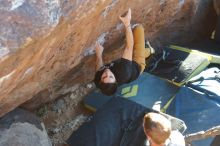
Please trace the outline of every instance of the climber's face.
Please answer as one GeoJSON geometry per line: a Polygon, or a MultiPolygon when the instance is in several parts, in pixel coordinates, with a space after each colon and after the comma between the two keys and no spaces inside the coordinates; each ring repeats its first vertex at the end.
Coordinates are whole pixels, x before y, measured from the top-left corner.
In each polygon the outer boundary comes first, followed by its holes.
{"type": "Polygon", "coordinates": [[[115,83],[116,81],[114,74],[112,73],[110,69],[105,69],[101,77],[101,82],[106,83],[115,83]]]}

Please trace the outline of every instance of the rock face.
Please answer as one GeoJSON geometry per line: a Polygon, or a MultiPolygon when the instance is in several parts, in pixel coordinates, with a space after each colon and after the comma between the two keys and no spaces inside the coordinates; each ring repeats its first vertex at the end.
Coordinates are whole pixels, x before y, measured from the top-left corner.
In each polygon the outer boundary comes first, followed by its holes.
{"type": "Polygon", "coordinates": [[[216,0],[213,0],[214,7],[218,18],[217,21],[215,31],[214,39],[219,42],[220,42],[220,1],[216,0]]]}
{"type": "Polygon", "coordinates": [[[0,146],[52,146],[44,126],[37,117],[28,112],[21,109],[15,109],[15,110],[7,114],[3,117],[0,120],[0,146]]]}
{"type": "Polygon", "coordinates": [[[94,52],[94,42],[98,39],[105,48],[105,60],[108,61],[120,57],[121,53],[121,49],[117,49],[123,44],[124,38],[124,30],[117,16],[123,13],[130,7],[132,11],[132,23],[142,23],[145,28],[145,32],[153,45],[173,43],[185,43],[206,38],[210,36],[215,26],[216,16],[213,6],[212,0],[134,0],[127,1],[125,0],[87,0],[82,1],[78,0],[28,0],[0,0],[0,65],[0,117],[6,113],[25,102],[31,100],[23,106],[30,109],[35,108],[41,104],[54,99],[75,89],[78,84],[84,83],[92,80],[94,73],[95,58],[93,54],[94,52]]]}

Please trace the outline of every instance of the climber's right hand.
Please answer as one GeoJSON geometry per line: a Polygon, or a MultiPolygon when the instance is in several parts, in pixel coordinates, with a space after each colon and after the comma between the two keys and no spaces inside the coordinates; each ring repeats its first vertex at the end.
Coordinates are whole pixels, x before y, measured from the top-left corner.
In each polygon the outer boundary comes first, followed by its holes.
{"type": "Polygon", "coordinates": [[[120,20],[122,21],[125,26],[125,27],[129,27],[130,26],[131,16],[131,9],[129,8],[126,14],[124,15],[126,16],[121,15],[120,17],[119,15],[120,20]]]}

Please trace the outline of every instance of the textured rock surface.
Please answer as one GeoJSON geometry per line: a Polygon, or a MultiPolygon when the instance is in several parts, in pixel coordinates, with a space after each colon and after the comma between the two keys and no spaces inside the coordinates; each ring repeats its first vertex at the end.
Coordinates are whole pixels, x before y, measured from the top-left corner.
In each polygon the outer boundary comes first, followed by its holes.
{"type": "Polygon", "coordinates": [[[130,6],[132,10],[132,23],[142,23],[145,28],[145,32],[154,45],[171,43],[185,43],[209,37],[212,31],[215,26],[216,16],[213,6],[212,0],[132,0],[128,1],[124,0],[67,0],[63,1],[59,0],[0,0],[0,65],[0,116],[1,116],[28,100],[33,99],[24,104],[24,107],[31,109],[35,108],[41,104],[49,101],[73,91],[78,84],[84,83],[92,80],[94,73],[94,67],[95,59],[93,53],[93,47],[95,40],[99,39],[106,49],[105,60],[108,61],[119,57],[121,53],[121,49],[116,49],[122,45],[124,36],[123,28],[118,18],[118,15],[124,13],[130,6]]]}
{"type": "Polygon", "coordinates": [[[219,16],[220,14],[220,1],[216,0],[213,0],[214,9],[215,9],[217,15],[219,16]]]}
{"type": "Polygon", "coordinates": [[[20,109],[15,109],[15,110],[7,114],[3,117],[0,120],[0,146],[52,146],[44,126],[37,117],[30,113],[20,109]]]}
{"type": "Polygon", "coordinates": [[[94,89],[94,84],[87,84],[83,85],[80,85],[75,91],[65,95],[64,96],[60,98],[55,100],[54,102],[50,102],[46,104],[40,108],[34,112],[38,115],[45,125],[47,131],[53,145],[56,146],[63,146],[62,143],[66,143],[65,142],[71,134],[74,131],[83,123],[87,120],[88,120],[91,114],[92,113],[88,112],[80,102],[85,95],[86,94],[94,89]],[[54,111],[54,107],[56,108],[54,111]],[[63,104],[58,104],[61,103],[63,104]],[[63,106],[58,106],[61,105],[63,106]]]}
{"type": "Polygon", "coordinates": [[[220,42],[220,1],[218,0],[213,0],[214,7],[218,18],[217,21],[215,31],[214,39],[219,42],[220,42]]]}

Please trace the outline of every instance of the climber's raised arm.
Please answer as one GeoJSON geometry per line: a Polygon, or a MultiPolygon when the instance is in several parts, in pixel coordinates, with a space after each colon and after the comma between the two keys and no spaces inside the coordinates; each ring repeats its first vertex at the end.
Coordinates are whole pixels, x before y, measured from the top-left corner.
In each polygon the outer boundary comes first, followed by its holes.
{"type": "Polygon", "coordinates": [[[99,42],[96,42],[95,46],[96,58],[96,71],[97,71],[103,66],[103,62],[102,55],[104,49],[103,46],[100,45],[99,42]]]}
{"type": "Polygon", "coordinates": [[[133,52],[133,48],[134,44],[133,35],[130,22],[131,20],[131,10],[129,7],[129,9],[125,16],[119,16],[120,20],[121,20],[125,27],[126,35],[126,46],[122,55],[122,58],[132,61],[133,52]]]}

